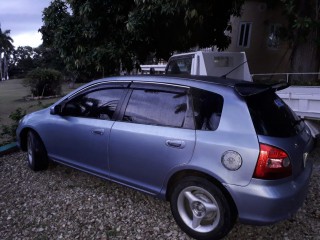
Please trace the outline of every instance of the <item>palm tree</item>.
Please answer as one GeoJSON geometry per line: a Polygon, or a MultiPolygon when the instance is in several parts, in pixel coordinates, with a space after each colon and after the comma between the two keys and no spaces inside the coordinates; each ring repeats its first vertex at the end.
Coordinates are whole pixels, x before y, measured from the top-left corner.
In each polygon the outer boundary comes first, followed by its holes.
{"type": "Polygon", "coordinates": [[[8,30],[2,31],[1,27],[1,23],[0,26],[0,81],[3,80],[8,79],[8,62],[10,55],[11,52],[13,51],[14,47],[12,44],[13,40],[10,36],[10,30],[8,30]]]}

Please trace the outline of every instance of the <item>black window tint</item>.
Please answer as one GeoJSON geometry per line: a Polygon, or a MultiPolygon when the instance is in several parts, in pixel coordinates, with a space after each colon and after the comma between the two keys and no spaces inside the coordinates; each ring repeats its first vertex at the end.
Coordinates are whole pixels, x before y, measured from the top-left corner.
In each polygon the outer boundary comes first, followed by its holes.
{"type": "Polygon", "coordinates": [[[64,106],[63,112],[65,115],[81,117],[95,118],[100,119],[111,120],[116,109],[118,103],[123,93],[123,89],[104,89],[102,90],[94,91],[77,97],[69,102],[64,106]]]}
{"type": "Polygon", "coordinates": [[[194,115],[195,122],[195,126],[197,130],[209,130],[213,131],[217,129],[219,125],[223,106],[223,96],[210,92],[203,90],[192,90],[193,101],[194,115]]]}
{"type": "Polygon", "coordinates": [[[122,120],[129,122],[143,124],[157,125],[175,127],[183,127],[186,113],[187,109],[187,97],[186,93],[177,93],[160,91],[148,90],[133,90],[132,94],[126,109],[124,119],[122,120]]]}
{"type": "Polygon", "coordinates": [[[277,137],[287,137],[295,135],[297,131],[300,131],[303,126],[303,124],[295,114],[274,92],[269,91],[264,93],[252,96],[247,98],[247,102],[249,109],[257,134],[262,135],[277,137]]]}

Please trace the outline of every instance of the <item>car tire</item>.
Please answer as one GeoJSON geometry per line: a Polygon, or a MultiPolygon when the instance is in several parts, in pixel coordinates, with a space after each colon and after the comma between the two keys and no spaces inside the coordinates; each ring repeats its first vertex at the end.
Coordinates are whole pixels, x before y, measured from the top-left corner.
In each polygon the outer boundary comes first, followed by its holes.
{"type": "Polygon", "coordinates": [[[37,171],[45,170],[48,168],[49,162],[47,154],[47,152],[43,143],[39,136],[34,132],[33,131],[29,131],[27,137],[27,157],[28,165],[32,170],[37,171]]]}
{"type": "Polygon", "coordinates": [[[213,239],[220,239],[227,235],[234,225],[237,215],[236,211],[232,211],[233,209],[229,203],[229,202],[221,190],[215,185],[206,179],[198,177],[187,177],[177,183],[174,188],[170,197],[170,201],[172,214],[180,228],[190,236],[196,239],[202,240],[213,239]]]}

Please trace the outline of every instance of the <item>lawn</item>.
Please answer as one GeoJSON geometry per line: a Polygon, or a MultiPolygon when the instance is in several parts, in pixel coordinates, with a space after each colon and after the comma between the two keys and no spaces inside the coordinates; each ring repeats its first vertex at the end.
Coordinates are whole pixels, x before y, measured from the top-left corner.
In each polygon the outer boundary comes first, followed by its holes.
{"type": "MultiPolygon", "coordinates": [[[[0,81],[0,126],[4,125],[8,125],[12,123],[11,118],[10,120],[9,115],[17,109],[20,108],[24,110],[28,113],[41,109],[45,106],[49,106],[60,98],[56,98],[36,100],[27,100],[27,98],[30,94],[29,88],[25,87],[22,83],[23,79],[11,79],[13,80],[0,81]]],[[[63,84],[62,89],[62,94],[63,96],[74,89],[69,88],[67,84],[63,84]]],[[[75,87],[80,86],[80,84],[76,84],[75,87]]],[[[0,140],[0,146],[2,141],[0,140]]]]}

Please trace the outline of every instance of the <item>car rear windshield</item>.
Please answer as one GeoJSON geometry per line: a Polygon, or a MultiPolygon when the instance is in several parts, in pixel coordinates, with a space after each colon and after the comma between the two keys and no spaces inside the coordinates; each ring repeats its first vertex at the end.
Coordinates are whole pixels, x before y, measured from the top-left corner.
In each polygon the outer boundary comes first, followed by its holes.
{"type": "Polygon", "coordinates": [[[282,99],[271,90],[262,93],[246,97],[247,104],[252,118],[255,129],[258,135],[263,135],[277,137],[288,137],[296,135],[300,131],[302,127],[302,123],[298,116],[284,103],[282,99]]]}

